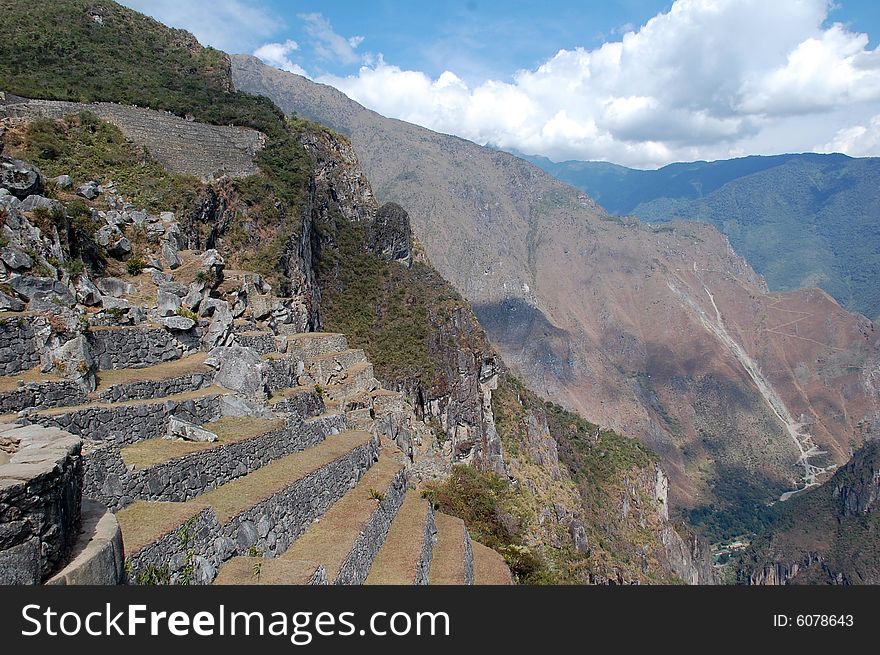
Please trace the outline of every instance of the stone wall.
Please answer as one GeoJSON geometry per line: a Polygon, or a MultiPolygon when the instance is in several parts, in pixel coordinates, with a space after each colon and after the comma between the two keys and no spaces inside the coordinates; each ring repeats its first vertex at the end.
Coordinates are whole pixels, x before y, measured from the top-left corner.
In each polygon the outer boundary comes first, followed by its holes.
{"type": "Polygon", "coordinates": [[[378,440],[374,439],[305,477],[267,500],[235,517],[223,527],[223,535],[237,546],[239,554],[246,554],[253,547],[266,556],[274,557],[286,551],[290,544],[304,532],[314,520],[319,518],[340,498],[355,485],[378,458],[378,440]]]}
{"type": "Polygon", "coordinates": [[[119,402],[129,400],[146,400],[166,397],[197,390],[210,386],[212,379],[212,372],[206,371],[198,373],[188,374],[172,378],[158,380],[138,381],[111,386],[99,394],[99,399],[103,402],[119,402]]]}
{"type": "Polygon", "coordinates": [[[257,131],[241,127],[216,126],[193,122],[165,112],[108,103],[87,104],[55,101],[29,100],[7,96],[8,100],[0,103],[0,115],[32,120],[39,118],[61,119],[71,114],[88,111],[117,126],[129,140],[146,148],[154,159],[173,172],[192,175],[203,180],[210,180],[222,174],[238,177],[254,174],[258,170],[253,160],[256,154],[263,146],[265,137],[257,131]]]}
{"type": "Polygon", "coordinates": [[[475,584],[474,566],[473,551],[471,539],[466,525],[463,528],[464,533],[465,555],[465,585],[471,585],[475,584]]]}
{"type": "Polygon", "coordinates": [[[222,563],[236,556],[249,555],[254,548],[267,557],[274,557],[283,553],[295,539],[358,481],[378,457],[378,441],[372,440],[290,486],[221,526],[213,508],[206,507],[185,525],[130,556],[128,560],[129,582],[137,583],[147,570],[157,571],[167,566],[167,573],[171,583],[180,583],[185,572],[192,570],[190,584],[210,584],[222,563]]]}
{"type": "Polygon", "coordinates": [[[279,400],[272,405],[272,410],[276,412],[293,414],[305,418],[320,416],[325,411],[326,407],[322,396],[317,393],[304,391],[299,393],[294,393],[279,400]]]}
{"type": "Polygon", "coordinates": [[[261,333],[257,334],[239,333],[234,336],[236,343],[243,347],[247,347],[252,348],[262,355],[278,352],[278,345],[276,341],[276,337],[271,333],[261,333]]]}
{"type": "Polygon", "coordinates": [[[360,534],[351,551],[345,559],[333,584],[346,585],[362,585],[368,576],[372,563],[384,542],[391,524],[404,499],[407,486],[407,471],[403,469],[392,480],[384,493],[384,498],[372,515],[360,534]]]}
{"type": "Polygon", "coordinates": [[[111,405],[98,405],[74,408],[70,411],[44,414],[34,414],[19,420],[49,427],[57,427],[96,440],[105,440],[121,445],[164,436],[169,417],[173,415],[198,425],[218,419],[221,414],[221,395],[209,394],[201,397],[183,400],[166,399],[154,402],[136,402],[111,405]]]}
{"type": "Polygon", "coordinates": [[[299,378],[306,371],[302,360],[284,357],[286,358],[270,359],[266,361],[267,365],[266,367],[265,380],[267,388],[270,392],[294,387],[298,386],[299,378]]]}
{"type": "Polygon", "coordinates": [[[88,402],[88,396],[76,382],[68,380],[36,382],[22,384],[14,391],[0,393],[0,413],[14,413],[26,409],[44,409],[72,405],[84,404],[88,402]]]}
{"type": "Polygon", "coordinates": [[[27,316],[0,319],[0,375],[10,375],[34,368],[40,364],[40,359],[35,340],[33,328],[27,316]]]}
{"type": "Polygon", "coordinates": [[[437,538],[437,530],[434,518],[434,512],[433,507],[429,502],[429,506],[425,523],[425,528],[422,549],[414,583],[416,585],[429,585],[429,573],[433,552],[433,548],[437,538]]]}
{"type": "Polygon", "coordinates": [[[166,575],[170,584],[210,584],[222,563],[235,555],[226,548],[226,541],[218,537],[222,529],[213,508],[206,507],[179,529],[175,530],[137,552],[129,555],[126,560],[127,580],[129,584],[144,584],[151,572],[162,576],[166,575]],[[187,566],[189,556],[191,567],[187,566]]]}
{"type": "Polygon", "coordinates": [[[87,334],[91,352],[99,370],[130,368],[143,368],[180,358],[186,350],[165,328],[137,326],[137,327],[105,328],[94,328],[87,334]]]}
{"type": "Polygon", "coordinates": [[[8,424],[0,426],[0,437],[3,441],[7,463],[0,466],[0,584],[39,584],[62,563],[79,534],[82,474],[81,439],[58,430],[50,430],[33,426],[13,426],[8,424]]]}
{"type": "Polygon", "coordinates": [[[287,427],[251,439],[217,446],[145,469],[129,471],[122,459],[118,445],[86,449],[83,494],[86,498],[97,500],[117,512],[137,499],[155,501],[185,501],[236,478],[241,477],[277,459],[320,443],[326,434],[315,426],[299,422],[291,422],[287,427]]]}

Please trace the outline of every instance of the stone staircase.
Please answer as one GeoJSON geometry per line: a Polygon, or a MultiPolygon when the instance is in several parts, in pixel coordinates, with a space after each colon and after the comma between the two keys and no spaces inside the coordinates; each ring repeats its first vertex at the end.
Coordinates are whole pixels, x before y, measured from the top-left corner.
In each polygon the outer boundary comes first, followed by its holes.
{"type": "Polygon", "coordinates": [[[256,320],[232,330],[228,348],[252,354],[262,381],[257,394],[227,387],[213,353],[186,350],[167,338],[164,328],[146,324],[89,332],[89,343],[98,344],[96,388],[86,393],[61,376],[32,369],[0,377],[0,402],[6,423],[81,443],[80,481],[83,499],[80,533],[61,563],[40,578],[51,585],[125,581],[143,584],[510,584],[510,574],[499,555],[472,542],[462,521],[439,513],[409,485],[408,460],[384,425],[409,411],[401,394],[382,389],[363,350],[351,349],[342,334],[272,332],[256,320]],[[214,437],[207,441],[166,439],[176,420],[214,437]]]}

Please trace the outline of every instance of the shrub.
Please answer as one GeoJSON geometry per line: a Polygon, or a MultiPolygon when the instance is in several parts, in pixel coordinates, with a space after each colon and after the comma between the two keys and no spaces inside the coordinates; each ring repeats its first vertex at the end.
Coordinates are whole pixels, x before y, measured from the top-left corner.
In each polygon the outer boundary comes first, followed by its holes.
{"type": "Polygon", "coordinates": [[[146,267],[146,262],[139,257],[132,257],[127,261],[126,268],[127,272],[130,276],[134,277],[140,275],[146,267]]]}

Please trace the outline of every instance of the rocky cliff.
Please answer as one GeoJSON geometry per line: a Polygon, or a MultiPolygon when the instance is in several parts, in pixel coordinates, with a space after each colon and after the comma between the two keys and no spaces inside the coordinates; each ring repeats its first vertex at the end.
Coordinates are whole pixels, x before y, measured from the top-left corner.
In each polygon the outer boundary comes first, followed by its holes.
{"type": "Polygon", "coordinates": [[[739,583],[763,585],[800,584],[878,584],[880,580],[880,551],[878,547],[880,532],[877,501],[880,496],[880,442],[872,441],[855,453],[849,462],[821,487],[796,497],[780,508],[775,524],[756,539],[739,564],[738,577],[739,583]]]}

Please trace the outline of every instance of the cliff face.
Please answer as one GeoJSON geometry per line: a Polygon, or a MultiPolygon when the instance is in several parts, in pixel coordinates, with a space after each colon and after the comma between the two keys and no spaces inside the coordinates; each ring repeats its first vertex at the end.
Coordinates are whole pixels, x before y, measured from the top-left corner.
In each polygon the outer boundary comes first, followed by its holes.
{"type": "Polygon", "coordinates": [[[738,581],[744,584],[770,585],[793,584],[880,584],[880,521],[878,517],[878,499],[880,495],[880,442],[872,441],[853,455],[852,459],[821,487],[793,498],[780,508],[778,519],[772,528],[758,537],[743,557],[738,569],[738,581]]]}
{"type": "Polygon", "coordinates": [[[494,412],[510,477],[516,481],[520,501],[518,517],[528,538],[526,542],[551,564],[563,579],[599,584],[647,584],[685,582],[691,584],[717,584],[707,547],[692,537],[682,538],[669,518],[669,482],[655,455],[635,441],[600,428],[553,404],[545,402],[507,375],[493,395],[494,412]]]}

